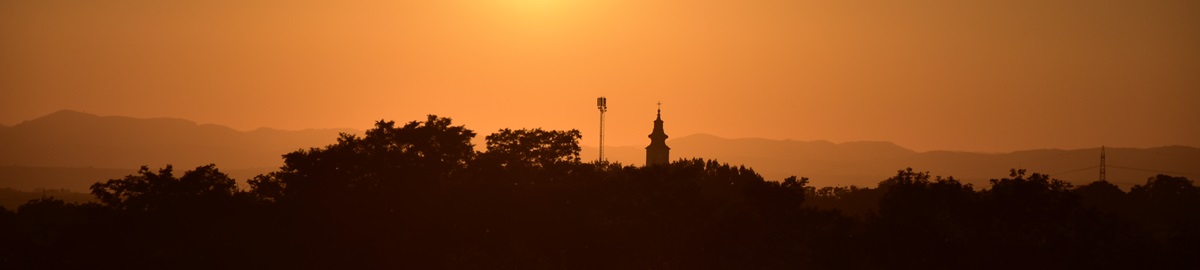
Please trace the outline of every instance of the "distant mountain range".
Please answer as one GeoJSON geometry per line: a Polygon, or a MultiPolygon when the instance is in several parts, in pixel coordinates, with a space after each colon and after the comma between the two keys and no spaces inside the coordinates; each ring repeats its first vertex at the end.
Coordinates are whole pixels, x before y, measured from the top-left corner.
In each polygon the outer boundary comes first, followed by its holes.
{"type": "MultiPolygon", "coordinates": [[[[61,111],[9,127],[0,127],[0,186],[23,190],[64,188],[85,193],[91,183],[135,173],[138,167],[146,165],[156,168],[172,163],[179,172],[213,162],[233,177],[243,180],[278,168],[282,163],[281,155],[300,149],[333,144],[340,132],[362,133],[351,129],[320,129],[293,131],[266,129],[239,131],[227,127],[168,118],[143,119],[114,116],[100,116],[74,111],[61,111]]],[[[1081,184],[1097,180],[1100,148],[1065,150],[1035,150],[1006,153],[977,153],[941,151],[917,152],[886,142],[845,142],[750,139],[728,139],[697,133],[668,140],[673,159],[698,157],[751,167],[770,180],[779,180],[790,175],[809,177],[814,186],[852,185],[871,186],[907,167],[931,172],[935,175],[952,176],[985,188],[988,179],[1006,177],[1010,168],[1024,168],[1032,172],[1048,173],[1057,178],[1081,184]]],[[[1147,177],[1162,173],[1200,179],[1200,149],[1186,146],[1168,146],[1147,149],[1107,148],[1108,179],[1126,188],[1144,182],[1147,177]]],[[[635,146],[606,147],[607,160],[642,166],[645,159],[644,148],[635,146]]],[[[596,159],[596,147],[583,147],[583,158],[588,161],[596,159]]]]}
{"type": "MultiPolygon", "coordinates": [[[[809,177],[813,186],[836,186],[853,185],[874,187],[877,183],[908,167],[942,176],[951,176],[981,188],[988,187],[988,180],[1007,177],[1010,169],[1026,169],[1028,173],[1042,173],[1080,185],[1099,179],[1100,147],[1069,150],[1050,149],[1019,151],[1008,153],[983,153],[940,151],[916,152],[888,142],[857,142],[833,143],[826,141],[810,141],[751,139],[727,139],[704,134],[697,134],[668,140],[673,160],[698,157],[717,160],[724,163],[741,164],[754,169],[769,180],[780,180],[788,176],[809,177]]],[[[1181,146],[1167,146],[1144,149],[1130,148],[1106,148],[1107,180],[1127,189],[1137,184],[1143,184],[1147,178],[1159,173],[1187,177],[1194,180],[1200,178],[1200,148],[1181,146]]],[[[640,165],[645,163],[645,151],[643,147],[606,147],[606,156],[609,161],[640,165]]],[[[584,147],[583,160],[595,160],[597,150],[593,147],[584,147]]]]}
{"type": "Polygon", "coordinates": [[[101,116],[75,111],[63,110],[9,127],[0,127],[0,186],[26,190],[33,188],[64,188],[86,192],[86,188],[78,183],[88,183],[135,173],[140,166],[147,165],[155,169],[172,163],[180,173],[201,165],[212,163],[236,178],[246,178],[275,169],[282,165],[281,155],[300,149],[321,146],[334,143],[340,132],[359,132],[351,129],[317,129],[290,131],[263,128],[251,131],[238,131],[221,125],[201,124],[186,120],[167,118],[144,119],[116,116],[101,116]]]}

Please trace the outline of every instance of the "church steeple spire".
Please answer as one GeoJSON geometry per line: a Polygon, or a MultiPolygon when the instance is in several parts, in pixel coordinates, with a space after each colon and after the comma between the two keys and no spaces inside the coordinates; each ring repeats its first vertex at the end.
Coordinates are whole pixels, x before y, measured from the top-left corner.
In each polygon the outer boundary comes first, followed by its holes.
{"type": "Polygon", "coordinates": [[[650,145],[646,147],[647,160],[646,163],[647,166],[658,165],[665,165],[669,164],[669,152],[670,148],[665,144],[665,140],[669,137],[664,133],[663,123],[661,116],[661,102],[659,102],[657,114],[652,133],[648,136],[651,140],[650,145]]]}

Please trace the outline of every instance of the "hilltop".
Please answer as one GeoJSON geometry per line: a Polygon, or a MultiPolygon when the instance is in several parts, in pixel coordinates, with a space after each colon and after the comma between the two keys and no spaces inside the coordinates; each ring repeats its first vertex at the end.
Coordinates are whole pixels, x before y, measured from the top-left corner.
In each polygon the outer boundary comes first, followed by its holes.
{"type": "MultiPolygon", "coordinates": [[[[706,134],[696,134],[668,140],[672,159],[700,157],[751,167],[769,180],[779,180],[792,175],[810,178],[814,186],[841,186],[848,185],[871,186],[903,169],[908,167],[942,176],[953,176],[968,183],[983,185],[989,180],[1007,177],[1010,169],[1022,168],[1081,185],[1098,179],[1100,147],[1068,150],[1056,149],[1027,150],[1004,153],[982,153],[947,151],[917,152],[889,142],[847,142],[776,140],[755,138],[729,139],[706,134]]],[[[1165,146],[1150,148],[1133,148],[1107,147],[1107,179],[1126,189],[1159,173],[1200,179],[1200,148],[1184,146],[1165,146]]],[[[607,160],[629,164],[643,164],[645,159],[643,147],[621,146],[606,148],[607,160]]],[[[595,160],[596,147],[584,147],[583,160],[595,160]]]]}
{"type": "MultiPolygon", "coordinates": [[[[200,124],[188,120],[171,118],[137,118],[118,116],[103,116],[68,110],[64,110],[8,127],[0,127],[0,186],[24,190],[64,188],[85,193],[90,183],[134,173],[142,164],[156,168],[171,164],[183,170],[213,162],[241,181],[282,166],[281,155],[297,150],[333,144],[339,133],[361,133],[350,129],[315,129],[290,131],[264,128],[250,131],[239,131],[222,125],[200,124]]],[[[952,176],[980,186],[990,179],[1005,177],[1012,167],[1043,173],[1080,185],[1097,180],[1100,148],[1062,150],[1046,149],[998,153],[980,153],[945,151],[916,152],[890,142],[874,141],[848,142],[781,140],[754,138],[731,139],[705,134],[696,134],[668,139],[672,160],[683,158],[706,158],[753,168],[769,180],[779,180],[792,175],[810,177],[813,186],[871,186],[907,167],[943,176],[952,176]]],[[[1126,189],[1158,173],[1200,179],[1200,149],[1184,146],[1166,146],[1147,149],[1107,147],[1108,179],[1126,189]]],[[[607,148],[608,160],[633,165],[642,165],[646,159],[643,146],[618,146],[607,148]]],[[[583,147],[583,160],[590,161],[596,159],[594,147],[583,147]]],[[[476,141],[487,135],[479,134],[476,141]]]]}

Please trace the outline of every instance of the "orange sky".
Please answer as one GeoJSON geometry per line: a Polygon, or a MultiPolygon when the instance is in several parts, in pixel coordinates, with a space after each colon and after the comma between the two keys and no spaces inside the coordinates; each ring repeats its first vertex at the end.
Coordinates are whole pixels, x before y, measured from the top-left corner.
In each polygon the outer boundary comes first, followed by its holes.
{"type": "Polygon", "coordinates": [[[667,133],[676,136],[707,132],[718,136],[831,141],[886,140],[917,150],[1009,151],[1034,148],[1141,147],[1180,144],[1200,147],[1200,1],[1020,0],[1001,1],[921,0],[806,1],[644,0],[233,1],[151,0],[76,1],[0,1],[0,124],[11,125],[64,108],[104,115],[182,118],[247,130],[257,128],[368,128],[375,119],[417,120],[430,113],[451,117],[484,135],[502,127],[580,128],[587,145],[595,145],[598,115],[593,99],[601,95],[609,97],[607,140],[612,145],[645,145],[657,101],[662,100],[667,133]]]}

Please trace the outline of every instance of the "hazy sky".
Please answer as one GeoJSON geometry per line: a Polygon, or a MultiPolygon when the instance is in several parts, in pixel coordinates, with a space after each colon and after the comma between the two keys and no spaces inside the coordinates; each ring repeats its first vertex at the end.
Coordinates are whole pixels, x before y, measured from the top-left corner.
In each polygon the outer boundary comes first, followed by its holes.
{"type": "Polygon", "coordinates": [[[608,96],[607,139],[611,145],[647,145],[656,102],[662,100],[667,133],[675,137],[702,132],[720,136],[829,141],[886,140],[917,150],[1008,151],[1033,148],[1144,147],[1176,144],[1200,146],[1200,1],[1024,0],[983,1],[937,0],[760,1],[756,0],[608,0],[266,1],[238,0],[0,1],[0,124],[11,125],[65,108],[103,115],[182,118],[241,129],[366,128],[379,118],[411,121],[430,113],[450,117],[484,135],[501,128],[581,129],[586,145],[595,145],[598,116],[594,98],[608,96]]]}

